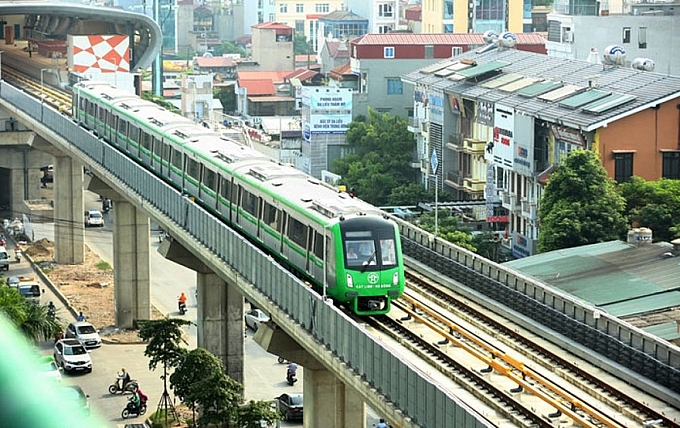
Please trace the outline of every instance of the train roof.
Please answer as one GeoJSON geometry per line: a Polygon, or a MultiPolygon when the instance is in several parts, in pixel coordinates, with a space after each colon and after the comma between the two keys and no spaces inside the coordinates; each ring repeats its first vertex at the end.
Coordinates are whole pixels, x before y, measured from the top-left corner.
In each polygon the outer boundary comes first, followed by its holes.
{"type": "Polygon", "coordinates": [[[119,89],[107,82],[93,81],[81,81],[75,85],[76,91],[82,91],[87,92],[102,99],[106,99],[110,102],[115,102],[123,99],[127,99],[131,100],[136,99],[140,99],[137,95],[130,92],[119,89]]]}

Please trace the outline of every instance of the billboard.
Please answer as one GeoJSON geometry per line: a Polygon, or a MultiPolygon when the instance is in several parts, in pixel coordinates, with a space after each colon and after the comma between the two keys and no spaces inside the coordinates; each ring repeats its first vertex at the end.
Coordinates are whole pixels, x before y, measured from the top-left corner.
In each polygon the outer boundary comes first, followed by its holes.
{"type": "Polygon", "coordinates": [[[514,150],[514,110],[510,108],[495,103],[494,110],[493,145],[493,159],[495,163],[507,168],[513,168],[514,150]]]}
{"type": "Polygon", "coordinates": [[[96,71],[103,73],[124,72],[130,72],[130,58],[129,37],[125,35],[68,35],[67,46],[68,44],[68,66],[71,71],[78,73],[85,73],[96,71]]]}
{"type": "Polygon", "coordinates": [[[303,136],[307,141],[314,134],[332,134],[345,133],[352,119],[352,90],[348,88],[322,87],[302,87],[301,99],[303,106],[309,108],[309,120],[303,120],[303,136]]]}
{"type": "Polygon", "coordinates": [[[534,122],[532,117],[520,114],[515,114],[514,139],[514,146],[513,168],[515,172],[525,176],[532,176],[534,171],[534,122]]]}

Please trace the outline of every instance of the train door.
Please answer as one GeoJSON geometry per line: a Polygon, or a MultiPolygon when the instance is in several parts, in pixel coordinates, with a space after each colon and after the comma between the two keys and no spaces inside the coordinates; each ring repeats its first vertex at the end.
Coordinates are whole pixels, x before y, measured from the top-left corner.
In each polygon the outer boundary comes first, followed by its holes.
{"type": "Polygon", "coordinates": [[[258,196],[257,201],[257,209],[256,224],[257,226],[256,235],[261,242],[265,241],[264,240],[264,236],[262,236],[262,230],[261,225],[263,217],[263,198],[258,196]]]}
{"type": "Polygon", "coordinates": [[[287,251],[284,251],[285,236],[287,236],[288,232],[288,227],[289,217],[288,212],[282,211],[282,215],[280,220],[281,224],[280,229],[281,227],[281,236],[279,250],[278,252],[286,258],[287,258],[287,251]]]}

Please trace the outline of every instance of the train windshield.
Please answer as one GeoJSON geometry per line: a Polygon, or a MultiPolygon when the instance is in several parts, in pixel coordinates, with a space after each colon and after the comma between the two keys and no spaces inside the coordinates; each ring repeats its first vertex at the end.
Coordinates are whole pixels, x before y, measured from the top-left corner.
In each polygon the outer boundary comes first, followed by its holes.
{"type": "Polygon", "coordinates": [[[344,235],[344,246],[346,262],[346,266],[350,268],[358,268],[362,267],[371,268],[378,268],[395,266],[397,262],[396,248],[395,243],[394,234],[392,230],[386,230],[384,231],[346,231],[344,235]]]}

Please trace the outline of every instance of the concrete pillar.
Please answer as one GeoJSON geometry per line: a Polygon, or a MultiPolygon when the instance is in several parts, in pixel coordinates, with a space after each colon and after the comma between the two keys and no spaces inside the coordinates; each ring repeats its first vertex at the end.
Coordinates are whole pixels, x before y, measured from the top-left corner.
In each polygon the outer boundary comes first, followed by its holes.
{"type": "Polygon", "coordinates": [[[244,301],[243,297],[236,287],[224,282],[217,274],[197,272],[198,302],[198,346],[209,351],[222,360],[228,376],[241,383],[244,383],[244,330],[243,311],[244,301]]]}
{"type": "Polygon", "coordinates": [[[347,387],[330,372],[323,368],[305,366],[303,375],[304,391],[304,427],[347,428],[364,427],[366,422],[366,411],[364,402],[357,393],[347,387]]]}
{"type": "Polygon", "coordinates": [[[55,259],[56,263],[73,264],[80,264],[84,262],[85,251],[84,244],[84,213],[83,190],[83,166],[67,156],[55,156],[54,171],[54,209],[55,259]]]}
{"type": "Polygon", "coordinates": [[[134,319],[151,319],[150,286],[149,257],[149,243],[150,229],[149,218],[125,200],[116,200],[113,205],[114,213],[113,254],[115,290],[114,296],[115,302],[115,323],[118,328],[132,328],[134,319]]]}

